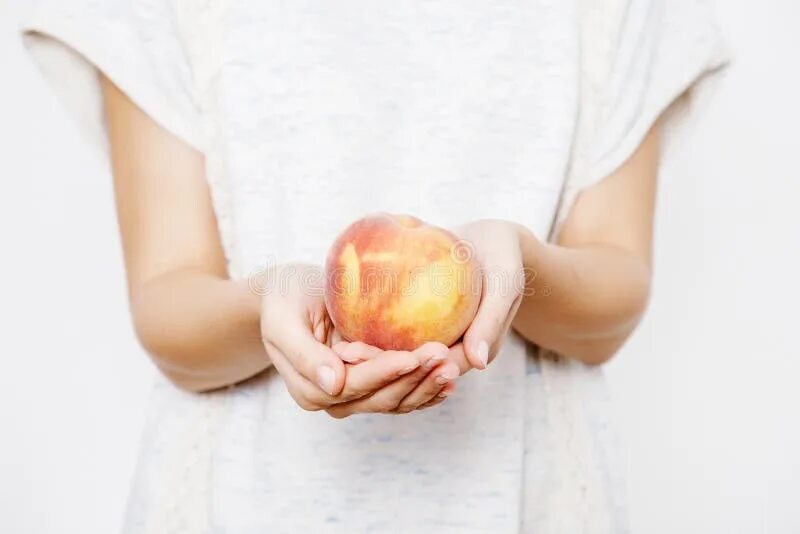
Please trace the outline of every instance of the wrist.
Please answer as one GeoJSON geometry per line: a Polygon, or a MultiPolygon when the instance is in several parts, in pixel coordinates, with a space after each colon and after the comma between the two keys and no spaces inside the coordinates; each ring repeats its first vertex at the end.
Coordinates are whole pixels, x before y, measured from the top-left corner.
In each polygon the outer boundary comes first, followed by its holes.
{"type": "Polygon", "coordinates": [[[242,308],[244,309],[247,316],[260,322],[263,292],[266,290],[258,285],[257,281],[250,277],[246,279],[234,282],[238,288],[238,293],[242,308]]]}
{"type": "Polygon", "coordinates": [[[538,261],[545,247],[545,244],[538,240],[530,229],[518,223],[514,223],[514,228],[521,256],[523,267],[528,268],[536,269],[538,261]]]}
{"type": "Polygon", "coordinates": [[[543,267],[552,253],[553,245],[537,239],[531,230],[521,225],[517,225],[517,234],[522,262],[524,277],[525,296],[537,296],[543,294],[547,285],[543,277],[543,267]]]}

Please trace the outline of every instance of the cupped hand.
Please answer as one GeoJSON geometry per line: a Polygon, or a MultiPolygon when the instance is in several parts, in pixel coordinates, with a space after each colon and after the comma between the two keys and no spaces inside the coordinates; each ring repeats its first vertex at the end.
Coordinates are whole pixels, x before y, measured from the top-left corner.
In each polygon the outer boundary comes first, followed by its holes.
{"type": "Polygon", "coordinates": [[[343,342],[335,343],[333,350],[345,361],[356,367],[378,358],[392,358],[403,357],[407,354],[414,354],[424,364],[407,375],[360,399],[333,406],[327,410],[330,415],[339,418],[359,413],[390,413],[401,414],[430,407],[440,403],[453,392],[455,385],[453,381],[460,375],[460,366],[449,359],[450,349],[441,343],[432,342],[426,343],[410,353],[403,351],[384,351],[376,347],[359,342],[343,342]]]}
{"type": "Polygon", "coordinates": [[[525,293],[527,280],[535,274],[524,268],[522,250],[522,239],[535,239],[530,231],[518,224],[501,220],[479,220],[454,229],[455,233],[474,255],[481,268],[482,282],[481,299],[476,316],[459,343],[451,349],[451,358],[463,366],[467,364],[474,368],[485,369],[497,354],[508,331],[525,293]]]}
{"type": "MultiPolygon", "coordinates": [[[[411,410],[436,399],[442,387],[429,399],[424,395],[431,390],[425,378],[435,366],[446,358],[448,349],[443,345],[435,343],[426,344],[413,352],[397,351],[361,351],[361,356],[349,364],[330,347],[339,340],[325,306],[322,291],[324,273],[319,267],[303,264],[289,264],[271,268],[259,290],[263,293],[261,312],[261,336],[268,355],[287,386],[287,390],[300,407],[307,410],[325,410],[336,418],[362,412],[381,412],[398,413],[411,410]],[[415,405],[421,399],[420,405],[415,405]]],[[[451,373],[450,381],[457,375],[452,366],[439,371],[451,373]]],[[[356,349],[345,349],[351,353],[356,349]]]]}

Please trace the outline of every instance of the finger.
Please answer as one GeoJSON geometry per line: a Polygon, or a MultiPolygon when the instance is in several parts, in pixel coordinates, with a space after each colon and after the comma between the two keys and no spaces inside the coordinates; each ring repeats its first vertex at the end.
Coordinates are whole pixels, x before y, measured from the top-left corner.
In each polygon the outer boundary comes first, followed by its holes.
{"type": "Polygon", "coordinates": [[[275,346],[270,344],[267,349],[267,353],[273,365],[280,375],[289,393],[295,401],[302,409],[312,411],[321,409],[328,405],[322,403],[324,393],[298,373],[289,361],[285,357],[275,346]]]}
{"type": "Polygon", "coordinates": [[[460,373],[458,365],[453,362],[447,361],[437,367],[412,391],[400,402],[396,409],[401,413],[406,413],[416,409],[420,406],[435,398],[443,389],[446,385],[450,383],[458,377],[460,373]]]}
{"type": "Polygon", "coordinates": [[[443,399],[448,397],[455,391],[456,387],[456,382],[450,382],[444,386],[442,390],[436,396],[443,399]]]}
{"type": "Polygon", "coordinates": [[[350,363],[358,363],[375,357],[382,353],[382,349],[367,344],[362,342],[352,342],[343,341],[334,344],[332,348],[337,355],[344,361],[350,363]]]}
{"type": "Polygon", "coordinates": [[[441,398],[437,397],[429,402],[417,408],[416,412],[417,411],[427,410],[427,409],[440,404],[444,402],[447,398],[441,398]]]}
{"type": "Polygon", "coordinates": [[[473,367],[466,355],[463,343],[458,343],[452,347],[450,347],[447,359],[455,364],[459,367],[460,377],[470,371],[473,367]]]}
{"type": "MultiPolygon", "coordinates": [[[[343,342],[336,343],[332,348],[344,361],[351,363],[357,363],[374,358],[381,354],[383,350],[377,347],[372,346],[362,342],[343,342]]],[[[428,342],[413,351],[419,358],[425,368],[431,369],[437,364],[445,359],[448,353],[448,348],[444,344],[436,342],[428,342]]]]}
{"type": "Polygon", "coordinates": [[[337,399],[341,402],[345,402],[358,399],[371,394],[395,380],[412,372],[420,367],[421,363],[417,355],[411,352],[403,351],[383,351],[378,356],[355,365],[346,365],[347,373],[345,385],[337,399]]]}
{"type": "Polygon", "coordinates": [[[423,367],[418,367],[415,371],[392,382],[386,386],[369,395],[356,400],[331,406],[326,410],[331,417],[342,418],[358,413],[388,413],[394,411],[405,396],[415,388],[431,372],[423,367]]]}
{"type": "Polygon", "coordinates": [[[418,407],[417,410],[424,410],[442,403],[452,394],[455,389],[455,384],[456,383],[452,382],[444,387],[438,395],[429,401],[418,407]]]}
{"type": "Polygon", "coordinates": [[[338,398],[341,401],[348,401],[358,399],[374,392],[400,377],[408,374],[429,361],[443,360],[448,352],[448,348],[444,344],[432,342],[424,344],[413,352],[401,351],[384,351],[370,359],[356,365],[347,365],[347,377],[345,386],[338,398]]]}
{"type": "Polygon", "coordinates": [[[471,365],[479,369],[486,369],[489,361],[496,353],[499,347],[506,329],[521,300],[518,293],[507,288],[488,287],[488,279],[484,278],[484,285],[482,298],[475,318],[465,334],[463,341],[465,353],[471,365]]]}
{"type": "Polygon", "coordinates": [[[327,412],[337,418],[346,417],[355,413],[372,413],[381,412],[386,413],[394,411],[403,399],[425,379],[431,371],[429,367],[437,364],[447,357],[449,350],[445,345],[435,342],[429,342],[421,346],[412,353],[422,365],[410,373],[391,382],[387,385],[370,394],[353,401],[336,405],[327,412]]]}
{"type": "Polygon", "coordinates": [[[326,345],[320,342],[299,322],[280,329],[272,334],[270,340],[266,340],[265,344],[272,343],[291,364],[294,369],[307,380],[316,385],[325,393],[332,396],[338,395],[344,386],[345,374],[344,362],[326,345]]]}
{"type": "MultiPolygon", "coordinates": [[[[292,364],[275,346],[271,345],[268,351],[273,363],[283,379],[287,389],[297,404],[305,410],[314,410],[327,409],[334,417],[345,417],[353,413],[381,411],[381,406],[389,406],[389,398],[398,398],[390,408],[395,408],[402,398],[410,391],[430,372],[419,364],[410,352],[393,353],[389,352],[381,352],[385,356],[404,356],[411,359],[414,363],[397,372],[392,382],[385,387],[378,390],[394,387],[395,393],[385,394],[379,398],[379,406],[352,405],[359,399],[367,398],[374,393],[370,391],[362,394],[353,388],[336,397],[327,394],[299,373],[292,364]],[[417,376],[408,378],[417,371],[417,376]],[[337,406],[344,408],[332,410],[337,406]]],[[[347,364],[346,368],[353,368],[357,366],[347,364]]]]}
{"type": "Polygon", "coordinates": [[[421,360],[422,366],[429,370],[433,368],[446,359],[449,353],[449,348],[442,343],[436,342],[426,342],[412,352],[421,360]]]}

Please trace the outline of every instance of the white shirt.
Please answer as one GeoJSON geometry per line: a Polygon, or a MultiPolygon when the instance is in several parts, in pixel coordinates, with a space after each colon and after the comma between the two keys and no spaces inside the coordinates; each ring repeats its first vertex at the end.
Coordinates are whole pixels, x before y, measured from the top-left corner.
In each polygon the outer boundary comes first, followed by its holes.
{"type": "MultiPolygon", "coordinates": [[[[242,279],[273,263],[299,260],[320,264],[337,233],[356,218],[373,211],[408,213],[445,228],[480,217],[510,219],[528,226],[541,240],[549,239],[580,189],[610,173],[631,154],[654,121],[684,91],[725,60],[717,33],[702,2],[507,0],[365,1],[41,0],[24,23],[28,47],[97,146],[106,149],[95,69],[99,68],[158,123],[205,154],[207,175],[231,276],[242,279]]],[[[239,386],[211,394],[191,395],[158,378],[124,528],[127,533],[466,532],[602,533],[627,531],[621,474],[617,464],[606,389],[599,369],[542,353],[512,332],[489,369],[458,378],[457,393],[437,408],[404,416],[363,415],[335,421],[322,412],[304,412],[292,401],[274,368],[239,386]]]]}

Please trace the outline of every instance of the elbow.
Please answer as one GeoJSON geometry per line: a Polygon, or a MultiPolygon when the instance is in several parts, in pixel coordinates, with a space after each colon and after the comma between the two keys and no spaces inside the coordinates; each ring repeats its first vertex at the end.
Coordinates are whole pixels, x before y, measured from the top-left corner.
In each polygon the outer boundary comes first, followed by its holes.
{"type": "Polygon", "coordinates": [[[651,280],[649,271],[632,280],[626,297],[617,300],[617,307],[610,315],[614,320],[606,324],[592,335],[575,341],[565,355],[581,361],[587,365],[596,366],[605,364],[615,356],[631,336],[641,321],[649,304],[651,292],[651,280]]]}
{"type": "Polygon", "coordinates": [[[171,354],[167,354],[163,352],[159,353],[144,347],[161,373],[176,387],[181,390],[190,393],[203,393],[217,388],[220,386],[210,384],[196,373],[177,362],[175,356],[171,354]]]}
{"type": "Polygon", "coordinates": [[[568,357],[582,362],[591,366],[599,366],[605,364],[615,356],[630,336],[635,328],[634,324],[629,330],[612,335],[607,337],[597,338],[590,340],[583,340],[573,343],[571,347],[564,351],[564,355],[568,357]]]}
{"type": "Polygon", "coordinates": [[[610,361],[624,343],[628,336],[621,338],[597,340],[592,342],[583,342],[571,348],[565,356],[582,362],[590,366],[600,366],[610,361]]]}
{"type": "Polygon", "coordinates": [[[190,343],[185,341],[191,337],[184,336],[174,328],[161,319],[158,313],[154,313],[154,305],[148,302],[144,297],[131,302],[131,310],[135,335],[139,343],[162,374],[174,385],[181,390],[192,393],[201,393],[220,387],[215,384],[210,384],[207,377],[197,368],[197,362],[190,343]]]}
{"type": "Polygon", "coordinates": [[[625,314],[621,315],[622,319],[613,330],[608,331],[604,336],[580,342],[576,344],[571,356],[591,366],[598,366],[606,363],[614,357],[635,331],[645,314],[649,300],[649,283],[645,290],[636,301],[631,303],[625,314]]]}
{"type": "Polygon", "coordinates": [[[140,338],[140,342],[160,372],[178,389],[191,393],[203,393],[218,389],[228,384],[220,384],[216,377],[208,376],[194,368],[188,363],[185,354],[145,342],[140,338]]]}
{"type": "Polygon", "coordinates": [[[137,338],[140,344],[161,373],[175,386],[184,391],[192,393],[200,393],[210,389],[196,378],[196,373],[188,366],[186,356],[171,343],[167,336],[141,327],[138,324],[135,328],[137,338]]]}
{"type": "Polygon", "coordinates": [[[164,375],[174,386],[183,391],[190,393],[205,393],[219,389],[224,386],[215,383],[211,383],[183,373],[168,369],[164,365],[156,364],[164,375]]]}

